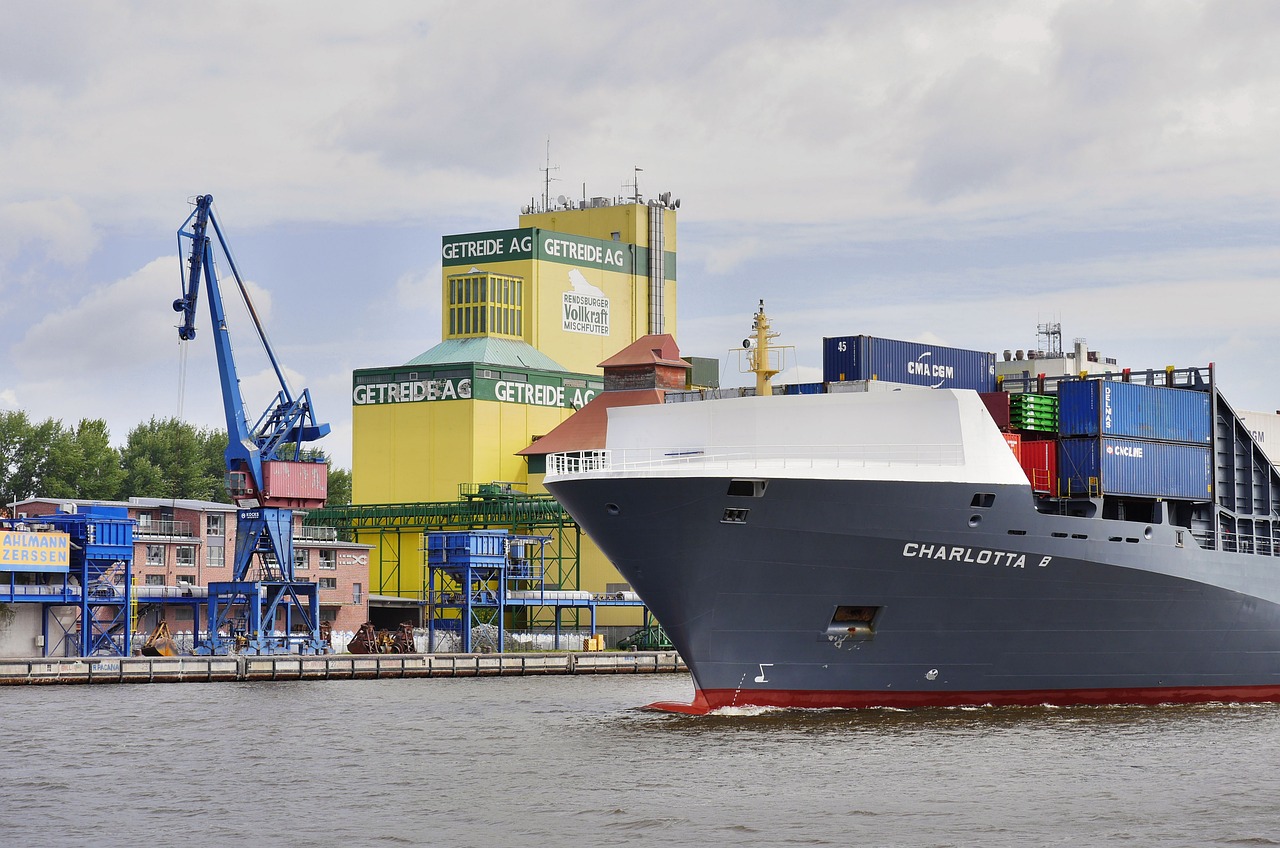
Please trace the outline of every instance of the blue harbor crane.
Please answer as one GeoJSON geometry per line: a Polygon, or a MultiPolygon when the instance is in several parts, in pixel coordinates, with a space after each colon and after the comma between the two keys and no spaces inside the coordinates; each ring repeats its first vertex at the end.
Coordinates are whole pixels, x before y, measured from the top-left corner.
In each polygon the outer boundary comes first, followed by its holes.
{"type": "Polygon", "coordinates": [[[302,458],[303,445],[327,435],[331,427],[316,420],[309,389],[296,396],[290,388],[213,211],[213,196],[203,194],[177,233],[180,259],[185,255],[183,239],[192,241],[183,272],[183,294],[172,306],[183,317],[177,333],[183,342],[195,339],[197,307],[203,280],[208,301],[228,433],[228,446],[225,454],[228,490],[239,509],[232,581],[209,582],[207,609],[208,634],[196,650],[200,654],[225,654],[235,651],[251,654],[301,653],[317,654],[329,651],[320,634],[319,599],[315,582],[294,579],[293,510],[323,507],[327,494],[327,464],[302,458]],[[215,265],[213,241],[206,232],[211,225],[281,388],[274,400],[251,427],[246,414],[215,265]]]}

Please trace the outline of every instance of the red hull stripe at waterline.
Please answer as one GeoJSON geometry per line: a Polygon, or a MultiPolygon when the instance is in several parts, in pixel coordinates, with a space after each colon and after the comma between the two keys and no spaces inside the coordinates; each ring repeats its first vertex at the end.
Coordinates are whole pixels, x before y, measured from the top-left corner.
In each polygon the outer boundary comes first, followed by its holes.
{"type": "Polygon", "coordinates": [[[703,715],[716,709],[738,707],[773,707],[799,709],[865,708],[884,707],[905,709],[914,708],[971,706],[1098,705],[1146,705],[1172,703],[1239,702],[1259,702],[1280,701],[1280,685],[1212,687],[1169,687],[951,692],[790,691],[786,690],[697,690],[692,703],[659,702],[648,705],[650,709],[694,715],[703,715]]]}

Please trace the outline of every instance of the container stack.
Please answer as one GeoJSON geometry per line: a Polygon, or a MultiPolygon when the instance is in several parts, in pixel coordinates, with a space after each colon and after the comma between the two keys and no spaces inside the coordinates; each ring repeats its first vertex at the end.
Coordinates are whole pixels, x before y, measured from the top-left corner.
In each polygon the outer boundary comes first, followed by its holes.
{"type": "Polygon", "coordinates": [[[1010,425],[1014,430],[1042,433],[1056,433],[1059,429],[1059,405],[1058,398],[1050,395],[1026,394],[1011,394],[1010,399],[1010,425]]]}
{"type": "Polygon", "coordinates": [[[1066,381],[1059,385],[1061,494],[1068,496],[1124,495],[1137,497],[1212,500],[1213,460],[1211,452],[1211,401],[1207,393],[1190,389],[1158,387],[1101,380],[1066,381]]]}
{"type": "Polygon", "coordinates": [[[1057,446],[1058,404],[1055,396],[1020,394],[999,391],[980,394],[980,397],[1020,463],[1035,493],[1053,496],[1058,495],[1057,446]]]}

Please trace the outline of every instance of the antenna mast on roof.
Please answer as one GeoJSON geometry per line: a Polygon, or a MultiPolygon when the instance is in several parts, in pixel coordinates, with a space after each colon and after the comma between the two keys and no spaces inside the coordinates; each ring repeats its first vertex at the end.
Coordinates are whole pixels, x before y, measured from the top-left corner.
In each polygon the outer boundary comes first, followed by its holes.
{"type": "Polygon", "coordinates": [[[1038,325],[1037,336],[1045,338],[1045,346],[1043,350],[1047,353],[1049,358],[1062,358],[1062,331],[1060,322],[1046,322],[1038,325]]]}
{"type": "Polygon", "coordinates": [[[550,209],[550,200],[549,187],[552,179],[560,179],[551,177],[551,171],[558,171],[558,166],[550,166],[550,137],[548,136],[546,144],[546,166],[540,169],[544,175],[544,187],[542,211],[546,211],[550,209]]]}
{"type": "MultiPolygon", "coordinates": [[[[643,172],[642,168],[638,166],[633,166],[633,182],[630,184],[633,190],[632,200],[636,203],[641,203],[641,196],[638,189],[638,173],[643,172]]],[[[626,186],[624,183],[624,189],[626,186]]]]}

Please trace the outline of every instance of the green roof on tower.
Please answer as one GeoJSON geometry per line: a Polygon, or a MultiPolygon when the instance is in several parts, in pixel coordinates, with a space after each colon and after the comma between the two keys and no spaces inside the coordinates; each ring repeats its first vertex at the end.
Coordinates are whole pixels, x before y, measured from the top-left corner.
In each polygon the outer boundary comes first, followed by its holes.
{"type": "Polygon", "coordinates": [[[411,366],[457,363],[480,363],[502,367],[532,368],[547,371],[567,372],[566,368],[525,342],[511,339],[493,337],[449,338],[405,363],[411,366]]]}

